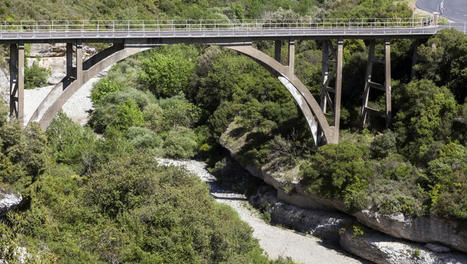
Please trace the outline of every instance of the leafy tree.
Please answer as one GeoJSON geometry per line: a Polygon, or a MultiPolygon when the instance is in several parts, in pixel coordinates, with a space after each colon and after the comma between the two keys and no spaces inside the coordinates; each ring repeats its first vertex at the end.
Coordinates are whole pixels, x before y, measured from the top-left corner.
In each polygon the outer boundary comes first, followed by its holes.
{"type": "Polygon", "coordinates": [[[152,93],[158,97],[170,97],[178,94],[186,89],[189,84],[190,77],[194,71],[194,63],[184,57],[180,56],[157,53],[152,53],[151,55],[143,59],[141,63],[141,66],[143,70],[140,77],[142,82],[150,89],[152,93]]]}
{"type": "Polygon", "coordinates": [[[301,171],[302,183],[306,185],[308,192],[315,194],[319,194],[325,197],[335,199],[342,199],[349,209],[362,209],[366,207],[368,202],[366,195],[369,180],[371,176],[371,172],[364,160],[363,157],[368,155],[363,150],[353,144],[347,143],[342,143],[338,144],[331,144],[320,147],[315,155],[311,156],[309,162],[301,166],[301,171]]]}
{"type": "Polygon", "coordinates": [[[401,90],[397,92],[396,104],[399,109],[395,117],[394,126],[398,135],[399,142],[403,145],[403,152],[407,154],[410,158],[416,161],[422,161],[428,153],[430,145],[435,141],[445,139],[449,134],[453,118],[459,113],[459,108],[451,92],[445,87],[438,87],[432,81],[424,80],[413,81],[407,85],[404,85],[401,90]]]}
{"type": "Polygon", "coordinates": [[[142,113],[135,102],[130,99],[119,105],[118,104],[116,109],[115,118],[109,125],[117,128],[122,130],[126,130],[132,126],[145,126],[144,118],[142,113]]]}
{"type": "Polygon", "coordinates": [[[52,150],[54,159],[58,162],[72,166],[79,174],[84,174],[93,170],[97,164],[97,151],[96,146],[97,138],[93,132],[88,128],[82,128],[76,124],[61,111],[55,119],[52,122],[49,126],[46,132],[48,144],[52,150]]]}
{"type": "Polygon", "coordinates": [[[446,29],[429,39],[427,43],[422,45],[418,48],[417,53],[420,62],[415,67],[416,73],[418,77],[432,80],[439,86],[447,86],[454,95],[458,103],[463,103],[467,95],[465,84],[467,81],[467,36],[461,32],[454,29],[446,29]]]}
{"type": "Polygon", "coordinates": [[[162,110],[162,117],[160,123],[161,127],[165,130],[178,126],[183,127],[192,127],[198,122],[201,113],[201,109],[195,105],[189,102],[182,96],[175,96],[170,98],[164,99],[160,99],[158,103],[162,110]]]}
{"type": "Polygon", "coordinates": [[[91,99],[94,104],[98,104],[105,96],[111,93],[122,90],[123,87],[118,83],[108,78],[104,78],[95,84],[91,94],[91,99]]]}

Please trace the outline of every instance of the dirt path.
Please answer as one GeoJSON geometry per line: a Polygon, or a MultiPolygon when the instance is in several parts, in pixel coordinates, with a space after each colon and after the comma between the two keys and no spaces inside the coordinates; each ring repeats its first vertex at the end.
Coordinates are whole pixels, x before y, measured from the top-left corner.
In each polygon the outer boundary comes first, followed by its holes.
{"type": "Polygon", "coordinates": [[[158,162],[163,165],[184,167],[204,181],[211,185],[211,193],[217,202],[225,204],[234,209],[239,215],[241,219],[249,224],[253,230],[253,236],[259,240],[260,245],[272,259],[276,259],[281,256],[286,257],[290,257],[298,263],[313,264],[325,263],[329,264],[354,263],[363,263],[358,260],[343,254],[337,251],[324,246],[319,239],[311,236],[307,236],[297,233],[293,230],[272,226],[261,219],[259,213],[250,207],[248,201],[244,195],[224,190],[217,185],[215,177],[207,172],[205,163],[191,160],[185,161],[180,161],[157,158],[158,162]]]}

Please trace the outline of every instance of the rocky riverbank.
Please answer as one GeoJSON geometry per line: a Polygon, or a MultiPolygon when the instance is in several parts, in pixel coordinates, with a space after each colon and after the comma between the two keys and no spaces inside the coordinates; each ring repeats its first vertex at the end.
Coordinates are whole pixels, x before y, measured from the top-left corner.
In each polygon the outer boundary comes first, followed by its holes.
{"type": "MultiPolygon", "coordinates": [[[[415,252],[419,252],[422,248],[431,251],[430,259],[435,262],[392,262],[389,258],[383,261],[379,261],[376,263],[445,263],[437,262],[447,258],[453,261],[449,263],[464,263],[465,253],[455,253],[448,256],[436,254],[441,252],[435,252],[427,245],[443,244],[461,251],[467,251],[467,229],[459,227],[459,223],[435,217],[418,217],[414,218],[406,217],[402,214],[386,215],[368,210],[364,210],[353,213],[346,212],[343,202],[327,199],[309,194],[299,184],[297,179],[298,169],[294,168],[282,171],[268,169],[268,165],[260,167],[249,163],[239,153],[245,139],[241,138],[232,138],[229,132],[233,129],[232,124],[221,137],[220,142],[243,167],[254,176],[262,179],[276,189],[279,199],[295,206],[315,210],[327,210],[344,212],[350,214],[359,222],[380,232],[381,236],[385,237],[389,242],[385,246],[387,251],[396,254],[400,248],[400,243],[405,243],[405,238],[414,242],[403,244],[415,252]]],[[[366,252],[369,246],[351,239],[348,236],[340,239],[342,245],[346,250],[364,258],[374,261],[366,252]]],[[[283,221],[294,226],[286,217],[282,217],[283,221]]],[[[293,228],[299,229],[303,226],[299,224],[293,228]]],[[[372,252],[377,255],[377,250],[372,252]]],[[[341,235],[347,234],[342,231],[341,235]]]]}
{"type": "MultiPolygon", "coordinates": [[[[329,240],[324,239],[322,240],[308,234],[320,234],[324,237],[337,232],[337,228],[343,221],[339,220],[339,215],[332,214],[332,217],[324,212],[314,215],[315,212],[308,212],[307,216],[310,219],[303,219],[309,223],[308,230],[315,229],[315,232],[308,232],[304,228],[302,233],[298,233],[293,230],[271,225],[262,219],[264,217],[258,211],[253,209],[248,203],[247,196],[218,183],[215,177],[206,170],[206,164],[202,162],[190,160],[186,161],[181,161],[157,158],[160,165],[185,167],[189,171],[211,186],[210,191],[213,197],[219,202],[227,205],[234,209],[239,215],[241,219],[249,224],[253,230],[253,236],[259,240],[260,245],[271,258],[276,259],[280,257],[289,257],[299,263],[311,264],[322,263],[362,263],[361,261],[346,254],[330,245],[329,240]],[[333,220],[329,221],[334,216],[333,220]]],[[[250,201],[260,201],[258,196],[250,196],[250,201]]],[[[274,197],[268,195],[268,199],[274,197]]],[[[336,236],[332,236],[332,241],[336,236]]]]}

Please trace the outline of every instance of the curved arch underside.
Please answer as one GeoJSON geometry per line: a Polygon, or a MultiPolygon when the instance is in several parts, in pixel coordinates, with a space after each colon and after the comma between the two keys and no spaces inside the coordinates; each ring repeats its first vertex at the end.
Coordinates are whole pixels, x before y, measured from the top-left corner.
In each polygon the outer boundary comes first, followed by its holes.
{"type": "MultiPolygon", "coordinates": [[[[119,47],[115,46],[103,51],[82,64],[86,67],[83,71],[82,78],[73,80],[65,78],[53,88],[34,113],[28,123],[34,122],[38,122],[43,129],[46,129],[52,120],[69,98],[87,82],[98,74],[103,70],[128,57],[135,54],[151,48],[152,47],[119,47]]],[[[237,46],[224,46],[252,58],[275,73],[279,80],[291,94],[303,113],[311,130],[315,144],[318,145],[318,126],[319,126],[327,143],[335,143],[338,141],[334,138],[333,127],[330,127],[318,103],[306,87],[294,74],[289,72],[289,67],[283,65],[271,57],[255,48],[250,45],[241,45],[237,46]]]]}

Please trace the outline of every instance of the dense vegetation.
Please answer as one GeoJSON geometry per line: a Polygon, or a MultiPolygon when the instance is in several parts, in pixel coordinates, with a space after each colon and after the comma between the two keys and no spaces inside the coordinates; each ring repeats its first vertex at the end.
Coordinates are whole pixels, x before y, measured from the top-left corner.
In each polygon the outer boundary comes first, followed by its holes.
{"type": "MultiPolygon", "coordinates": [[[[409,215],[435,214],[444,217],[467,220],[467,206],[462,195],[467,190],[465,170],[467,166],[466,133],[465,119],[466,115],[465,90],[458,80],[464,78],[466,43],[466,36],[453,30],[448,30],[422,43],[418,50],[419,63],[415,67],[415,78],[410,79],[410,67],[395,68],[393,94],[394,118],[391,130],[385,130],[381,119],[372,117],[367,128],[359,132],[360,91],[363,86],[362,79],[354,76],[364,76],[365,42],[349,41],[345,47],[354,51],[346,54],[344,93],[345,97],[342,119],[344,129],[340,144],[323,146],[314,152],[308,129],[291,97],[267,71],[253,61],[228,51],[213,47],[170,46],[147,52],[114,67],[109,76],[96,85],[94,98],[106,93],[101,101],[93,100],[97,110],[91,114],[91,126],[98,132],[104,132],[106,127],[115,127],[116,120],[105,120],[106,116],[118,119],[114,112],[127,104],[128,94],[134,94],[135,105],[139,106],[132,122],[143,128],[123,128],[135,144],[150,143],[159,155],[174,156],[168,146],[179,143],[176,149],[179,157],[192,157],[200,155],[209,159],[211,154],[215,153],[219,137],[234,121],[236,125],[230,136],[239,138],[247,133],[246,142],[240,151],[245,161],[261,165],[274,161],[279,169],[301,165],[300,179],[311,193],[343,201],[351,211],[370,207],[385,213],[403,212],[409,215]],[[178,101],[177,106],[167,107],[167,101],[178,101]],[[183,131],[184,143],[175,131],[183,131]],[[174,108],[181,116],[173,115],[174,108]],[[174,69],[170,74],[165,73],[168,69],[174,69]],[[143,93],[150,94],[142,98],[143,93]]],[[[319,42],[303,41],[298,44],[298,59],[297,72],[315,95],[319,96],[319,42]]],[[[393,64],[403,65],[410,61],[412,41],[400,40],[393,43],[393,64]]],[[[268,53],[272,52],[271,43],[261,42],[256,45],[268,53]]],[[[376,107],[382,107],[381,95],[374,98],[376,107]]],[[[379,44],[376,49],[381,53],[382,48],[379,44]]]]}
{"type": "MultiPolygon", "coordinates": [[[[252,231],[229,207],[216,203],[209,194],[207,185],[182,169],[160,167],[147,150],[137,149],[118,129],[108,129],[105,139],[98,139],[91,129],[79,127],[63,114],[58,115],[45,134],[35,125],[23,130],[17,124],[6,121],[4,108],[2,103],[0,126],[0,174],[2,178],[1,188],[13,189],[20,192],[26,200],[19,209],[9,212],[0,222],[1,237],[0,242],[1,247],[0,258],[14,262],[22,248],[26,248],[28,261],[42,263],[222,263],[270,263],[264,255],[256,240],[252,238],[252,231]]],[[[280,260],[274,263],[289,263],[280,260]]]]}
{"type": "MultiPolygon", "coordinates": [[[[466,135],[467,105],[466,98],[467,36],[453,30],[446,31],[422,42],[417,52],[418,62],[411,77],[412,40],[393,40],[392,45],[393,81],[393,123],[389,130],[385,128],[383,120],[373,116],[365,129],[361,129],[359,115],[368,42],[360,40],[345,40],[344,76],[341,143],[314,149],[308,127],[292,98],[275,77],[251,59],[217,47],[175,45],[157,48],[134,56],[114,66],[107,76],[95,85],[91,98],[95,108],[90,117],[89,127],[79,128],[63,115],[58,117],[44,135],[36,125],[22,130],[15,124],[0,118],[0,174],[5,188],[11,188],[23,194],[26,202],[19,210],[9,213],[0,224],[2,247],[9,249],[0,253],[1,258],[12,258],[15,246],[23,246],[46,261],[70,262],[221,263],[268,263],[246,225],[230,210],[213,202],[205,186],[182,170],[160,168],[152,158],[156,155],[177,158],[203,158],[215,168],[221,161],[219,138],[230,126],[229,138],[245,138],[240,153],[244,160],[259,166],[267,164],[281,170],[300,167],[299,179],[308,192],[344,202],[349,211],[372,208],[383,213],[404,213],[408,215],[433,215],[467,222],[467,156],[466,135]],[[104,135],[101,140],[95,133],[104,135]]],[[[412,13],[405,3],[387,0],[324,1],[252,0],[228,2],[218,0],[184,1],[53,1],[9,1],[0,2],[0,18],[11,20],[21,17],[35,19],[110,19],[215,18],[224,19],[322,17],[409,17],[412,13]]],[[[297,46],[296,73],[316,97],[320,96],[321,54],[319,41],[298,41],[297,46]]],[[[256,47],[271,55],[273,51],[272,42],[255,42],[256,47]]],[[[376,108],[384,106],[382,94],[372,97],[376,108]]],[[[380,42],[376,48],[378,56],[382,56],[383,46],[380,42]]],[[[374,78],[382,79],[381,69],[375,69],[374,78]]],[[[287,54],[285,44],[281,53],[287,54]]]]}

